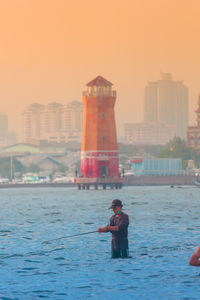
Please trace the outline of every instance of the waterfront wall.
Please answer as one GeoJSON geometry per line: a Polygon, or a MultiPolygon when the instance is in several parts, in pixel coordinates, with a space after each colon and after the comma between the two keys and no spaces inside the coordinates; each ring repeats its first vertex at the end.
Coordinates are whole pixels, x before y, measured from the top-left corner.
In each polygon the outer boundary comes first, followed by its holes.
{"type": "Polygon", "coordinates": [[[147,175],[143,175],[145,176],[132,176],[124,177],[124,184],[127,185],[131,185],[129,186],[136,185],[138,186],[143,185],[192,185],[193,183],[193,176],[189,175],[165,176],[161,176],[151,175],[153,176],[147,175]]]}
{"type": "Polygon", "coordinates": [[[3,188],[47,188],[52,187],[56,188],[60,187],[62,188],[69,187],[73,187],[76,185],[73,183],[26,183],[28,184],[23,183],[17,184],[10,183],[8,184],[0,184],[0,189],[3,188]]]}

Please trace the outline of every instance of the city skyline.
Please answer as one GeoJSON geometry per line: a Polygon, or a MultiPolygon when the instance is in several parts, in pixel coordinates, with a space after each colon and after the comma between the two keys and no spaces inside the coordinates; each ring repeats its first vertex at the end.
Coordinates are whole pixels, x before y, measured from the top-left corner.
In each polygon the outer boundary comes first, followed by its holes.
{"type": "MultiPolygon", "coordinates": [[[[62,105],[67,105],[71,103],[72,102],[82,102],[81,97],[77,100],[65,100],[54,97],[51,101],[47,99],[40,99],[40,101],[35,100],[37,101],[30,102],[22,107],[22,111],[20,112],[19,110],[19,115],[16,115],[16,118],[21,121],[21,115],[26,107],[34,103],[39,103],[42,105],[48,105],[48,103],[58,102],[62,105]]],[[[143,95],[141,111],[139,116],[135,118],[136,122],[134,122],[134,120],[129,117],[129,119],[130,123],[134,123],[141,122],[145,121],[144,104],[145,106],[145,97],[144,95],[145,87],[144,85],[143,91],[143,95]]],[[[188,125],[194,125],[195,123],[195,109],[191,111],[191,102],[189,98],[189,113],[188,117],[189,121],[188,125]]],[[[10,131],[14,131],[18,134],[22,141],[22,136],[16,128],[16,126],[12,126],[13,122],[11,121],[9,122],[8,123],[9,129],[10,131]]],[[[124,118],[121,118],[121,125],[117,124],[117,126],[120,132],[120,135],[123,135],[122,130],[123,132],[123,129],[118,127],[123,127],[126,122],[127,118],[125,115],[124,118]]],[[[8,122],[11,118],[11,114],[10,110],[6,111],[1,111],[0,109],[0,113],[8,115],[8,122]]],[[[146,82],[147,85],[152,80],[148,80],[146,82]]],[[[118,120],[118,116],[117,118],[119,112],[116,113],[116,117],[118,120]]],[[[21,125],[20,127],[20,131],[24,130],[23,129],[21,125]]],[[[193,105],[192,103],[192,108],[194,104],[194,108],[195,106],[195,101],[193,105]]],[[[191,90],[190,89],[187,85],[189,91],[191,90]]],[[[185,83],[183,79],[182,81],[185,83]]]]}
{"type": "Polygon", "coordinates": [[[143,122],[144,88],[148,81],[157,81],[160,72],[172,73],[174,80],[184,80],[185,85],[189,88],[189,124],[195,123],[196,98],[200,90],[199,80],[200,76],[199,64],[200,60],[199,55],[200,46],[198,35],[200,27],[198,14],[200,7],[200,2],[196,0],[191,1],[183,0],[172,1],[158,0],[136,2],[131,0],[125,2],[118,0],[95,2],[90,0],[70,2],[62,0],[36,1],[18,0],[14,1],[1,1],[0,6],[0,31],[2,43],[0,51],[1,66],[0,77],[1,86],[0,93],[1,102],[0,111],[9,115],[9,131],[14,129],[21,135],[22,127],[21,113],[28,104],[38,102],[44,105],[54,101],[65,104],[71,101],[81,101],[81,95],[85,85],[91,78],[101,75],[111,81],[118,92],[118,98],[115,112],[119,136],[121,134],[124,122],[143,122]]]}
{"type": "MultiPolygon", "coordinates": [[[[179,81],[172,81],[172,74],[160,72],[160,79],[154,82],[148,80],[148,84],[144,88],[144,101],[142,122],[139,123],[135,122],[129,122],[128,124],[124,121],[122,125],[124,130],[124,126],[129,125],[139,126],[146,123],[153,124],[154,122],[154,127],[159,126],[163,127],[164,124],[168,126],[174,126],[172,122],[178,122],[178,126],[182,128],[180,132],[182,132],[182,135],[177,132],[176,131],[176,135],[182,137],[180,138],[186,139],[186,132],[187,128],[186,124],[191,125],[188,121],[189,114],[188,109],[188,105],[186,104],[188,101],[188,89],[185,85],[183,80],[179,81]],[[172,85],[171,89],[172,95],[172,99],[170,99],[170,96],[166,94],[167,98],[165,100],[167,106],[163,112],[165,115],[166,120],[162,120],[158,121],[157,118],[160,113],[156,112],[157,108],[155,109],[153,105],[155,100],[154,94],[156,95],[154,90],[156,86],[160,84],[164,87],[162,83],[166,81],[166,86],[167,90],[172,85]],[[175,102],[173,106],[173,101],[177,102],[176,114],[178,119],[175,121],[175,114],[173,118],[167,115],[165,111],[169,110],[170,107],[175,107],[175,102]],[[179,113],[180,104],[178,104],[180,100],[184,102],[184,118],[186,118],[183,125],[179,124],[181,119],[183,118],[183,107],[179,113]],[[149,91],[149,87],[152,95],[147,101],[147,91],[149,91]],[[174,89],[176,85],[178,89],[175,93],[174,89]],[[157,115],[153,116],[151,116],[152,113],[157,115]],[[186,94],[183,98],[183,96],[186,91],[186,94]],[[178,92],[179,88],[181,90],[178,92]],[[156,125],[157,121],[159,123],[156,125]],[[153,117],[154,119],[150,119],[153,117]],[[186,128],[186,130],[183,129],[186,128]],[[153,91],[152,89],[153,86],[153,91]]],[[[36,102],[28,104],[21,113],[24,124],[24,115],[27,110],[28,114],[32,110],[41,110],[45,117],[47,110],[53,111],[58,109],[58,111],[62,110],[64,108],[68,110],[70,106],[72,110],[76,109],[76,111],[81,104],[82,107],[82,101],[75,101],[65,102],[65,104],[59,103],[54,101],[44,104],[36,102]]],[[[67,115],[65,111],[65,117],[63,120],[63,112],[61,115],[60,112],[58,114],[56,123],[60,123],[60,125],[63,129],[60,131],[69,131],[66,126],[69,126],[70,121],[71,117],[67,115]],[[66,119],[69,117],[69,120],[66,119]]],[[[27,142],[28,140],[32,141],[32,137],[28,138],[24,138],[24,125],[22,127],[22,138],[17,142],[27,142]]],[[[49,127],[47,132],[55,133],[61,130],[58,128],[53,130],[49,127]]],[[[173,137],[174,128],[170,130],[170,128],[165,128],[169,131],[168,135],[173,137]]],[[[122,132],[120,138],[124,139],[127,133],[122,132]]],[[[83,116],[79,119],[79,123],[80,123],[83,116]]],[[[194,126],[196,120],[194,119],[194,126]]],[[[47,125],[43,124],[42,127],[47,125]]],[[[145,143],[146,139],[142,142],[145,143]]],[[[80,128],[83,125],[79,125],[80,128]]],[[[43,123],[47,121],[42,121],[43,123]]],[[[165,137],[162,143],[163,144],[165,137]]],[[[46,128],[45,131],[46,133],[46,128]]],[[[194,118],[194,114],[193,117],[194,118]]]]}

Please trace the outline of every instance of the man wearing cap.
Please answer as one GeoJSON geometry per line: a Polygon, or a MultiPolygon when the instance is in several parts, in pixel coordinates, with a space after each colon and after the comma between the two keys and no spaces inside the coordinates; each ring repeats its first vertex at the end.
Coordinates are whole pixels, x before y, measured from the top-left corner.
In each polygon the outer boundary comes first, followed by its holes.
{"type": "Polygon", "coordinates": [[[98,228],[98,232],[100,233],[105,232],[111,232],[112,234],[112,240],[111,244],[112,258],[127,258],[128,256],[128,231],[129,219],[128,215],[123,212],[122,211],[123,204],[122,204],[121,200],[117,199],[115,199],[114,201],[113,199],[110,209],[113,209],[114,214],[110,219],[110,221],[108,225],[104,227],[100,228],[98,228]]]}

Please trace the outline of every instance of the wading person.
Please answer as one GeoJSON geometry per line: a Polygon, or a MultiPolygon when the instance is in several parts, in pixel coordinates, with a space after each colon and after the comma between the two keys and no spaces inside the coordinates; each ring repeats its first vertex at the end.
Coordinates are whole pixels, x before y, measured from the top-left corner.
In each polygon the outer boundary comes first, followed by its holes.
{"type": "Polygon", "coordinates": [[[197,266],[200,267],[200,246],[198,246],[196,250],[192,255],[190,259],[189,264],[193,266],[197,266]]]}
{"type": "Polygon", "coordinates": [[[129,257],[128,252],[128,231],[129,219],[128,215],[121,211],[123,206],[121,200],[117,199],[116,199],[112,201],[112,206],[109,208],[113,210],[114,214],[110,219],[110,221],[108,225],[104,227],[100,228],[98,228],[98,232],[100,233],[105,232],[110,232],[112,233],[112,237],[111,248],[112,258],[125,258],[129,257]]]}

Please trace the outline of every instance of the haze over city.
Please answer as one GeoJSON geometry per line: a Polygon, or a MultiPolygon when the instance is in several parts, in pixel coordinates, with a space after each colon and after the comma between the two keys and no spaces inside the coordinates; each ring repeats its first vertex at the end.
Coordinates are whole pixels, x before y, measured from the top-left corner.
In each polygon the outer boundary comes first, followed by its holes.
{"type": "Polygon", "coordinates": [[[85,84],[98,75],[102,75],[113,83],[118,95],[116,105],[116,118],[119,134],[123,129],[123,123],[128,122],[142,122],[143,118],[144,89],[148,81],[155,81],[159,79],[160,72],[168,72],[172,74],[173,80],[183,80],[185,85],[189,88],[189,96],[190,124],[194,123],[195,119],[194,111],[197,107],[199,89],[200,68],[199,17],[200,2],[196,0],[189,1],[185,0],[168,1],[164,0],[143,0],[139,1],[127,0],[94,1],[88,0],[83,1],[49,0],[8,0],[0,2],[0,31],[1,39],[0,58],[1,68],[0,75],[1,85],[0,94],[1,100],[0,111],[9,114],[9,130],[16,130],[20,138],[22,127],[22,112],[26,106],[34,102],[45,104],[54,101],[64,104],[74,100],[81,101],[82,93],[85,88],[85,84]]]}
{"type": "Polygon", "coordinates": [[[143,300],[200,299],[199,271],[200,263],[199,223],[200,155],[200,0],[0,0],[0,221],[1,250],[0,255],[0,299],[50,299],[69,300],[90,298],[94,300],[139,299],[143,300]]]}

